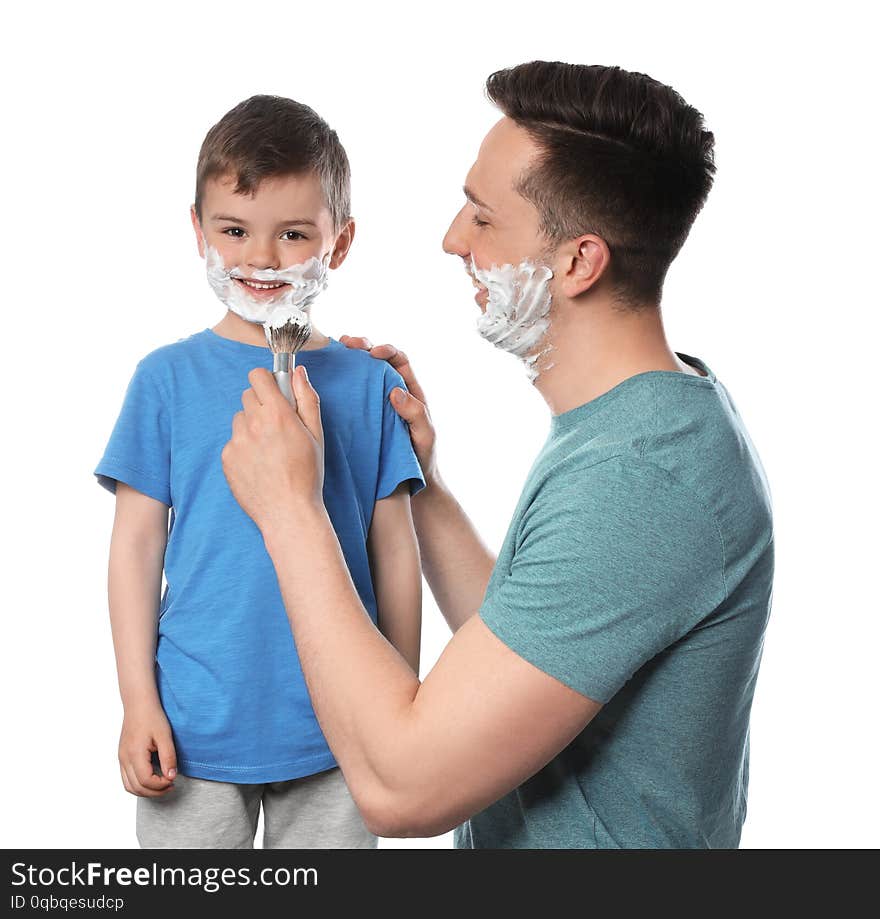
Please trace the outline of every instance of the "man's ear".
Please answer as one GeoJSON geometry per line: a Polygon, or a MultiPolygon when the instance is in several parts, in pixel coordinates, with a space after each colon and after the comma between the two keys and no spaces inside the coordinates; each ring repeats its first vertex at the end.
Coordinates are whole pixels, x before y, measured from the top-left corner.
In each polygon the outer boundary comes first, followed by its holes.
{"type": "Polygon", "coordinates": [[[354,219],[349,219],[337,236],[332,252],[329,267],[332,269],[339,267],[345,259],[351,247],[355,233],[355,223],[354,219]]]}
{"type": "Polygon", "coordinates": [[[205,258],[205,245],[204,238],[198,217],[196,211],[194,203],[190,210],[191,220],[196,236],[198,249],[200,257],[205,258]]]}
{"type": "Polygon", "coordinates": [[[608,271],[611,259],[610,251],[605,241],[600,237],[593,234],[586,234],[572,240],[560,248],[560,257],[561,263],[558,278],[559,289],[566,297],[573,299],[587,291],[596,284],[601,276],[608,271]]]}

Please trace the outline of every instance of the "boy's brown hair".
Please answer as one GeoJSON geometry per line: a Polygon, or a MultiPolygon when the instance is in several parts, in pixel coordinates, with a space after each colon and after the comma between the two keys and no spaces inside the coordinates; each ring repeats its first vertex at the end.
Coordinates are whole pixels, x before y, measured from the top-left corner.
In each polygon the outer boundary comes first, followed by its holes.
{"type": "Polygon", "coordinates": [[[235,194],[254,194],[263,179],[314,172],[319,178],[335,228],[340,229],[350,218],[350,168],[347,155],[335,131],[310,107],[287,98],[269,95],[255,95],[241,102],[223,116],[207,133],[199,153],[194,207],[200,222],[204,185],[209,178],[230,175],[236,176],[235,194]]]}

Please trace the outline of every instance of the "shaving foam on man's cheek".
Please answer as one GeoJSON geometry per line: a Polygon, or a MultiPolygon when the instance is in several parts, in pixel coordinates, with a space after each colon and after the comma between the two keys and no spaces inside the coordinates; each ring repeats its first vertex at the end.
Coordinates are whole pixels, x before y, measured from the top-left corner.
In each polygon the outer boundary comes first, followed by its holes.
{"type": "Polygon", "coordinates": [[[549,329],[548,315],[551,303],[550,281],[553,276],[552,270],[544,265],[537,265],[527,259],[516,266],[506,264],[499,267],[494,265],[488,270],[478,268],[472,256],[469,271],[488,291],[487,310],[478,318],[477,327],[480,334],[494,345],[519,357],[525,365],[530,380],[534,381],[539,374],[536,364],[539,357],[550,350],[552,345],[539,351],[535,350],[549,329]]]}
{"type": "Polygon", "coordinates": [[[206,271],[209,284],[223,304],[247,321],[264,324],[276,311],[295,309],[307,314],[315,298],[327,287],[330,253],[322,260],[312,257],[306,261],[281,270],[268,269],[258,270],[247,276],[237,267],[227,270],[220,254],[214,247],[206,244],[206,271]],[[278,296],[269,301],[260,301],[250,295],[245,287],[233,279],[246,277],[263,282],[283,282],[289,285],[279,290],[278,296]]]}

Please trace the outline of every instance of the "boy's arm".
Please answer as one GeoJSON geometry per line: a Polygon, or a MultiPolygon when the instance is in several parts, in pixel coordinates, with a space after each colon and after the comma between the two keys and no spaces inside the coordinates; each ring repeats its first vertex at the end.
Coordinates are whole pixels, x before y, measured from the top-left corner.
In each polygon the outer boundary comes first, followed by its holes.
{"type": "Polygon", "coordinates": [[[142,796],[157,796],[171,790],[176,761],[170,728],[161,705],[155,681],[155,658],[159,599],[168,529],[168,506],[118,481],[116,488],[116,510],[111,541],[108,580],[108,597],[120,692],[124,708],[124,719],[119,754],[123,783],[129,792],[142,796]],[[150,757],[153,750],[159,753],[163,776],[154,776],[150,757]]]}
{"type": "Polygon", "coordinates": [[[387,640],[394,646],[418,677],[419,671],[421,624],[422,582],[418,545],[411,515],[408,483],[402,482],[393,493],[375,504],[367,545],[378,612],[378,627],[387,640]]]}

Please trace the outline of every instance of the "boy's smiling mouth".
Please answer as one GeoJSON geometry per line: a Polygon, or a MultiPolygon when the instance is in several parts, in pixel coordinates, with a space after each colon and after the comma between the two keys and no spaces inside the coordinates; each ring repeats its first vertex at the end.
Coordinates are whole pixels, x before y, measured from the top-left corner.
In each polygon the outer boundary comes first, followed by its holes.
{"type": "Polygon", "coordinates": [[[281,290],[290,286],[288,282],[281,282],[275,281],[271,282],[235,277],[231,278],[240,286],[244,288],[250,295],[260,299],[271,299],[281,290]]]}

